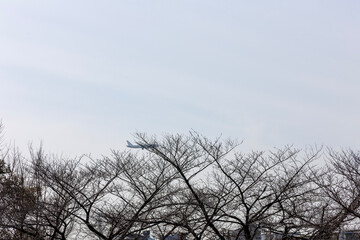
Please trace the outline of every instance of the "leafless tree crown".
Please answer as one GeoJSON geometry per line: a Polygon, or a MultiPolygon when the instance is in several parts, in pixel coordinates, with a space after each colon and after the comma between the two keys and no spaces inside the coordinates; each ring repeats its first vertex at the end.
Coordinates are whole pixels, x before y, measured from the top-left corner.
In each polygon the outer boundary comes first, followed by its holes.
{"type": "Polygon", "coordinates": [[[135,134],[136,141],[141,145],[157,143],[157,147],[132,151],[113,151],[111,155],[96,159],[86,156],[67,158],[46,154],[42,148],[30,151],[30,159],[23,157],[18,151],[10,149],[2,144],[0,154],[0,239],[102,239],[107,240],[130,239],[144,239],[150,236],[157,239],[170,239],[175,236],[179,239],[242,239],[251,240],[261,236],[279,236],[283,239],[326,239],[342,230],[352,228],[358,223],[360,215],[360,153],[350,150],[342,151],[315,149],[301,150],[288,146],[270,151],[256,151],[244,153],[238,151],[239,142],[218,138],[211,140],[195,132],[188,135],[168,135],[161,138],[149,137],[145,134],[135,134]]]}

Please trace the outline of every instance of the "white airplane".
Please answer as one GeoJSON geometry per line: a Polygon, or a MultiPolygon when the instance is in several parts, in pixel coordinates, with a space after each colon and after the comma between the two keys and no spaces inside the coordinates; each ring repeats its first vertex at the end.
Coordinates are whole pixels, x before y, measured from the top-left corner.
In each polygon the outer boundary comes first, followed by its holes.
{"type": "Polygon", "coordinates": [[[128,141],[127,142],[127,147],[132,148],[139,148],[143,149],[156,148],[158,147],[158,144],[141,144],[137,142],[136,141],[137,145],[134,145],[128,141]]]}

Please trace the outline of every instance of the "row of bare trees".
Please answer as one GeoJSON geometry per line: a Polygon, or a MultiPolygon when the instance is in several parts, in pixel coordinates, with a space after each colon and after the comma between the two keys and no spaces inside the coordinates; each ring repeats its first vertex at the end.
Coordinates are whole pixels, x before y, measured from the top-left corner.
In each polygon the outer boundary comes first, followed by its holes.
{"type": "Polygon", "coordinates": [[[45,154],[42,149],[31,151],[30,159],[25,158],[15,151],[9,151],[2,145],[0,164],[0,239],[102,239],[106,240],[134,239],[146,230],[151,230],[152,237],[162,239],[175,234],[187,239],[242,239],[251,240],[255,238],[259,231],[272,233],[276,233],[284,239],[291,239],[295,237],[311,239],[329,239],[331,235],[342,229],[350,228],[357,224],[360,217],[360,156],[359,152],[315,149],[304,151],[286,147],[272,151],[256,151],[245,154],[237,151],[238,143],[230,140],[211,140],[192,131],[188,136],[180,135],[169,135],[160,139],[150,138],[143,134],[136,134],[137,141],[144,144],[157,142],[158,147],[145,150],[125,151],[113,151],[111,156],[94,159],[88,156],[76,158],[64,158],[45,154]]]}

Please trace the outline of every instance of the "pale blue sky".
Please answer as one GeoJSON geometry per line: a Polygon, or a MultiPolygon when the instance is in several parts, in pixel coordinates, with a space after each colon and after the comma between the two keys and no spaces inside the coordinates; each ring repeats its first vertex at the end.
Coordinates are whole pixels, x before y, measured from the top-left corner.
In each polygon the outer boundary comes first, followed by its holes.
{"type": "Polygon", "coordinates": [[[218,135],[244,140],[243,149],[252,149],[280,147],[288,143],[300,147],[310,144],[321,144],[337,147],[359,148],[360,144],[360,4],[359,0],[337,1],[326,0],[278,1],[184,1],[134,1],[47,1],[0,1],[0,116],[6,128],[6,140],[13,141],[23,149],[30,142],[38,143],[42,140],[46,150],[57,153],[76,154],[86,153],[107,154],[110,149],[124,149],[126,139],[132,139],[132,133],[138,131],[159,135],[166,133],[187,133],[191,128],[211,137],[218,135]]]}

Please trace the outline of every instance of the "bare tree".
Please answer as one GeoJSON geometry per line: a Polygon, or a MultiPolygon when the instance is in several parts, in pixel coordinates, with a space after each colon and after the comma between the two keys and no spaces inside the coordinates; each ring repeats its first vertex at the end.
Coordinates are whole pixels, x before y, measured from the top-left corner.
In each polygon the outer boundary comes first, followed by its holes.
{"type": "MultiPolygon", "coordinates": [[[[24,165],[23,158],[18,150],[7,148],[0,146],[0,236],[4,239],[42,239],[42,230],[41,225],[33,221],[36,217],[38,210],[39,210],[36,202],[39,196],[39,191],[29,180],[30,176],[26,171],[26,166],[24,165]]],[[[1,137],[2,127],[0,122],[0,135],[1,137]]]]}
{"type": "MultiPolygon", "coordinates": [[[[154,222],[149,220],[164,203],[165,198],[170,194],[171,184],[177,176],[166,164],[145,156],[138,157],[128,152],[113,152],[113,156],[95,160],[90,159],[64,160],[58,159],[49,163],[36,164],[37,172],[55,197],[62,200],[62,212],[57,214],[54,219],[47,219],[55,226],[60,215],[72,221],[76,221],[79,229],[87,229],[88,233],[102,239],[123,239],[130,236],[138,235],[143,231],[153,226],[154,222]]],[[[63,225],[58,229],[59,235],[68,224],[64,219],[60,219],[63,225]]]]}
{"type": "Polygon", "coordinates": [[[330,160],[333,170],[333,175],[327,175],[328,184],[326,189],[330,198],[333,200],[348,213],[360,219],[359,206],[360,208],[360,152],[355,152],[351,150],[339,152],[331,151],[329,152],[330,160]]]}
{"type": "MultiPolygon", "coordinates": [[[[211,199],[211,193],[206,190],[203,176],[210,173],[213,166],[218,159],[224,157],[232,151],[237,145],[235,142],[229,141],[224,144],[218,139],[213,142],[208,142],[207,147],[199,141],[203,138],[193,131],[190,136],[174,135],[165,136],[161,142],[158,142],[159,147],[147,149],[161,159],[158,160],[170,164],[171,168],[177,172],[181,180],[180,185],[183,189],[183,196],[175,200],[172,205],[183,207],[179,213],[183,214],[179,216],[180,223],[176,224],[172,222],[173,226],[179,226],[189,232],[194,239],[210,238],[215,236],[220,239],[225,240],[224,236],[221,232],[221,227],[216,222],[216,216],[219,210],[220,205],[214,208],[211,199]],[[210,154],[214,154],[215,158],[210,154]]],[[[144,134],[136,134],[138,142],[142,144],[152,144],[158,140],[149,138],[144,134]]]]}
{"type": "Polygon", "coordinates": [[[336,151],[332,149],[329,149],[327,154],[329,163],[321,177],[318,177],[316,182],[321,189],[323,199],[322,216],[322,220],[314,237],[314,239],[323,239],[339,231],[343,228],[351,228],[352,224],[358,224],[359,220],[360,194],[360,153],[351,150],[345,151],[336,151]]]}
{"type": "Polygon", "coordinates": [[[79,210],[74,200],[66,193],[66,189],[61,189],[53,185],[55,179],[65,179],[70,182],[74,180],[75,171],[79,160],[78,159],[63,161],[59,163],[57,158],[46,155],[45,154],[41,147],[36,152],[30,149],[31,155],[31,163],[29,167],[29,172],[31,172],[33,185],[40,191],[36,204],[39,209],[36,219],[33,220],[42,225],[44,234],[44,239],[56,239],[67,240],[72,231],[75,223],[75,213],[79,210]]]}
{"type": "Polygon", "coordinates": [[[288,146],[274,151],[253,151],[247,154],[236,151],[239,142],[218,138],[211,140],[195,132],[186,135],[168,135],[160,139],[142,134],[136,134],[137,141],[144,146],[145,151],[113,151],[111,156],[94,159],[89,156],[66,158],[59,156],[46,155],[41,147],[36,151],[31,150],[31,159],[26,159],[17,151],[11,152],[1,147],[0,170],[0,235],[7,239],[63,240],[77,238],[113,240],[124,239],[135,239],[141,236],[149,236],[149,230],[159,239],[165,239],[173,235],[185,239],[252,240],[259,236],[261,231],[279,235],[284,240],[296,238],[319,239],[327,239],[336,232],[360,220],[360,154],[352,151],[337,152],[330,149],[328,156],[329,165],[325,168],[315,167],[313,162],[321,156],[321,150],[301,151],[288,146]]]}
{"type": "Polygon", "coordinates": [[[248,154],[243,154],[232,151],[239,144],[229,140],[223,141],[219,138],[212,141],[193,131],[190,136],[172,135],[166,136],[161,143],[154,138],[148,138],[143,134],[137,134],[138,141],[143,144],[150,144],[157,142],[159,147],[149,149],[178,172],[181,177],[184,188],[186,188],[191,200],[178,205],[187,206],[193,206],[196,211],[196,224],[189,224],[194,217],[194,213],[182,217],[181,222],[182,227],[190,232],[196,240],[213,236],[220,239],[232,238],[237,239],[241,237],[247,240],[253,240],[260,228],[270,228],[269,220],[281,222],[281,206],[303,194],[307,189],[302,187],[310,182],[305,174],[311,162],[318,157],[319,151],[315,151],[300,155],[300,151],[289,147],[272,152],[252,152],[248,154]]]}
{"type": "Polygon", "coordinates": [[[336,238],[339,231],[343,228],[354,222],[354,218],[356,218],[355,212],[359,210],[359,186],[356,178],[359,178],[359,170],[358,155],[351,151],[345,152],[339,152],[329,149],[325,156],[328,161],[331,164],[321,168],[314,169],[314,167],[308,169],[305,173],[308,180],[307,184],[299,186],[296,191],[300,193],[296,198],[290,199],[281,205],[283,220],[280,225],[284,225],[285,228],[294,228],[296,232],[304,234],[309,239],[325,239],[336,238]]]}

